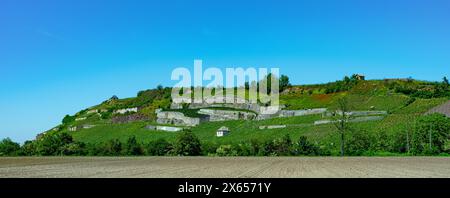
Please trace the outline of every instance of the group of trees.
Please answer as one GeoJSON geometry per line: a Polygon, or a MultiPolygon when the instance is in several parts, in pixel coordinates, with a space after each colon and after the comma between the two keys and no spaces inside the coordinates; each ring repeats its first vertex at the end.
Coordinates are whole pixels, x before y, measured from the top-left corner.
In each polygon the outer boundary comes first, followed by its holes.
{"type": "Polygon", "coordinates": [[[136,99],[128,104],[126,105],[131,106],[143,106],[147,105],[151,103],[155,100],[168,99],[171,97],[171,90],[173,90],[169,87],[163,87],[162,85],[158,85],[156,89],[151,89],[142,91],[138,91],[136,99]]]}
{"type": "Polygon", "coordinates": [[[292,140],[290,136],[287,134],[282,137],[276,139],[263,141],[253,140],[246,142],[236,144],[218,145],[209,145],[205,146],[210,151],[204,154],[222,156],[305,156],[326,155],[330,155],[329,150],[324,149],[317,144],[310,142],[305,136],[301,136],[297,141],[292,140]]]}
{"type": "Polygon", "coordinates": [[[0,156],[16,156],[20,155],[22,156],[45,155],[81,155],[85,154],[81,152],[85,146],[85,144],[80,142],[75,142],[69,134],[65,133],[57,133],[52,135],[45,135],[38,140],[32,141],[26,141],[21,147],[19,144],[12,141],[8,138],[5,139],[0,142],[0,156]]]}
{"type": "Polygon", "coordinates": [[[395,92],[404,94],[419,98],[433,98],[446,97],[450,97],[450,89],[449,80],[445,77],[444,76],[442,82],[436,82],[425,84],[419,84],[415,83],[411,80],[409,80],[405,83],[401,84],[397,82],[392,82],[394,83],[389,84],[389,88],[393,89],[395,92]]]}
{"type": "Polygon", "coordinates": [[[407,153],[418,155],[428,154],[432,155],[450,152],[450,148],[446,148],[446,144],[450,141],[450,118],[438,113],[420,116],[414,123],[414,127],[396,133],[390,134],[390,137],[383,131],[376,133],[370,133],[362,128],[355,128],[351,126],[350,122],[352,118],[351,111],[351,106],[348,101],[346,97],[338,99],[334,119],[334,124],[338,133],[340,146],[339,148],[341,156],[348,155],[360,155],[378,152],[407,153]]]}
{"type": "Polygon", "coordinates": [[[178,135],[176,141],[172,144],[164,139],[161,139],[145,144],[138,141],[135,136],[130,136],[124,143],[118,139],[113,139],[103,143],[93,144],[87,144],[80,142],[74,141],[71,135],[67,133],[60,133],[46,134],[34,141],[27,141],[21,146],[8,138],[5,139],[0,142],[0,156],[47,156],[70,155],[81,156],[85,155],[100,156],[118,156],[122,155],[126,156],[141,155],[184,155],[188,156],[193,155],[201,155],[201,145],[199,140],[191,131],[184,131],[178,135]]]}
{"type": "Polygon", "coordinates": [[[385,131],[380,131],[376,133],[371,133],[365,129],[357,128],[352,128],[348,130],[348,138],[346,138],[345,147],[346,155],[371,155],[378,152],[401,153],[408,153],[412,155],[437,155],[443,153],[449,154],[450,148],[446,148],[446,144],[449,142],[450,134],[450,119],[441,114],[433,114],[429,115],[425,115],[418,118],[414,127],[406,128],[393,133],[388,133],[385,131]]]}
{"type": "Polygon", "coordinates": [[[9,138],[4,138],[0,143],[0,156],[15,156],[21,154],[19,153],[20,149],[20,145],[18,143],[14,142],[9,138]]]}
{"type": "Polygon", "coordinates": [[[250,82],[245,82],[244,86],[246,89],[250,89],[250,86],[256,86],[257,90],[259,90],[260,83],[261,84],[267,86],[267,93],[271,93],[271,88],[273,79],[278,81],[279,89],[279,91],[282,92],[292,86],[290,82],[289,77],[285,75],[281,75],[280,77],[276,76],[271,73],[270,73],[267,75],[261,80],[257,82],[253,82],[249,83],[250,82]]]}
{"type": "Polygon", "coordinates": [[[411,135],[411,140],[408,139],[408,150],[415,154],[436,154],[441,153],[447,151],[446,144],[450,138],[450,118],[447,117],[441,114],[430,114],[432,115],[421,116],[416,122],[415,127],[411,135]]]}
{"type": "Polygon", "coordinates": [[[329,94],[330,93],[335,93],[343,91],[347,91],[351,89],[357,84],[359,80],[356,74],[354,74],[350,77],[346,76],[341,80],[336,81],[336,82],[326,84],[325,93],[329,94]]]}
{"type": "Polygon", "coordinates": [[[205,155],[228,156],[279,156],[302,155],[319,155],[324,153],[318,146],[308,141],[306,137],[302,136],[298,141],[292,141],[290,135],[286,135],[278,139],[263,141],[252,140],[248,142],[240,143],[233,145],[202,144],[198,138],[191,131],[182,131],[172,143],[164,139],[160,139],[147,143],[140,143],[134,136],[130,137],[124,142],[117,139],[113,139],[103,143],[95,144],[87,144],[75,141],[72,138],[68,133],[58,133],[45,135],[34,141],[28,141],[22,146],[7,138],[0,142],[0,156],[53,156],[68,155],[81,156],[85,155],[94,156],[135,156],[139,155],[160,156],[192,156],[205,155]]]}

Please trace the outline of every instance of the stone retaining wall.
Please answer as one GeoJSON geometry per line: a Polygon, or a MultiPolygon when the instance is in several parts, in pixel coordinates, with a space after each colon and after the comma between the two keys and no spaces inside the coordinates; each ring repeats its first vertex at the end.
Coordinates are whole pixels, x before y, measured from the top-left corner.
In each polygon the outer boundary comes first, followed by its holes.
{"type": "Polygon", "coordinates": [[[280,112],[280,116],[278,117],[285,117],[302,116],[309,115],[322,114],[326,112],[327,112],[327,108],[315,108],[315,109],[297,110],[281,110],[280,112]]]}
{"type": "Polygon", "coordinates": [[[153,130],[165,131],[170,132],[178,132],[183,130],[183,128],[179,127],[163,126],[157,126],[150,125],[146,126],[146,129],[153,130]]]}
{"type": "Polygon", "coordinates": [[[256,114],[251,112],[240,111],[226,110],[206,109],[201,109],[197,112],[200,114],[208,115],[209,117],[209,121],[217,121],[236,120],[252,120],[256,118],[256,114]]]}
{"type": "Polygon", "coordinates": [[[138,107],[134,107],[132,108],[128,108],[116,110],[114,113],[120,114],[124,114],[130,112],[134,113],[138,112],[138,107]]]}
{"type": "MultiPolygon", "coordinates": [[[[346,115],[357,116],[363,116],[380,115],[386,115],[387,113],[387,111],[350,111],[352,112],[347,112],[346,115]]],[[[342,114],[342,112],[341,111],[337,111],[335,112],[328,112],[324,115],[329,116],[333,116],[337,114],[342,114]]]]}
{"type": "MultiPolygon", "coordinates": [[[[365,116],[363,117],[357,117],[350,120],[349,122],[357,122],[374,121],[381,120],[385,117],[383,116],[365,116]]],[[[319,120],[314,122],[314,125],[318,125],[334,123],[338,121],[335,120],[319,120]]]]}
{"type": "Polygon", "coordinates": [[[208,121],[208,118],[194,118],[185,116],[184,114],[180,112],[168,111],[157,112],[157,123],[162,124],[170,124],[188,126],[196,126],[200,124],[202,122],[208,121]]]}

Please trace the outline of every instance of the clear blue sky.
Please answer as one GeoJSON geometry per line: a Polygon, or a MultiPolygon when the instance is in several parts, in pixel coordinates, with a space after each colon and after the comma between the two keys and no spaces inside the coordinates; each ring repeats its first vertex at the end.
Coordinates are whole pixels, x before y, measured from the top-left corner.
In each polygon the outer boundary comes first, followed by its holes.
{"type": "Polygon", "coordinates": [[[204,66],[280,67],[280,72],[289,75],[294,84],[316,83],[332,81],[354,73],[362,73],[372,80],[387,77],[413,77],[419,79],[437,81],[444,76],[450,76],[450,1],[398,0],[348,1],[344,0],[278,1],[229,1],[163,0],[159,1],[69,0],[40,1],[0,0],[0,138],[9,137],[16,141],[31,139],[38,133],[57,125],[65,114],[72,114],[80,110],[99,103],[115,94],[122,98],[134,96],[140,90],[154,87],[158,84],[169,86],[175,84],[169,79],[172,69],[179,66],[192,67],[194,59],[203,59],[204,66]]]}

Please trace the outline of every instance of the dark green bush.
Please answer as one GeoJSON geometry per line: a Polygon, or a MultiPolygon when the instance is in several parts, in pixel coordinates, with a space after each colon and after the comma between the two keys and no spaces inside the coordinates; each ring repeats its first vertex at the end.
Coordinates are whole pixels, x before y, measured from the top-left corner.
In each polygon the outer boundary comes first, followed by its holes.
{"type": "Polygon", "coordinates": [[[162,156],[166,155],[171,151],[172,147],[172,146],[169,142],[162,138],[151,142],[147,144],[146,150],[146,154],[148,155],[155,156],[162,156]]]}
{"type": "Polygon", "coordinates": [[[200,155],[201,153],[201,145],[199,140],[191,131],[185,130],[177,136],[174,146],[174,154],[184,156],[193,156],[200,155]]]}
{"type": "Polygon", "coordinates": [[[438,154],[445,151],[445,143],[449,140],[450,132],[450,119],[444,115],[435,113],[436,114],[425,115],[420,117],[417,121],[415,129],[412,135],[412,139],[411,150],[414,154],[438,154]]]}
{"type": "Polygon", "coordinates": [[[36,145],[35,141],[25,141],[21,148],[20,153],[21,156],[30,156],[37,155],[37,143],[36,145]]]}
{"type": "Polygon", "coordinates": [[[105,155],[110,155],[114,156],[121,155],[123,151],[123,146],[119,139],[112,139],[103,144],[103,149],[100,149],[100,151],[97,151],[97,156],[98,154],[105,155]]]}
{"type": "Polygon", "coordinates": [[[219,156],[238,156],[238,154],[236,150],[234,150],[232,145],[222,145],[217,148],[216,153],[219,156]]]}
{"type": "Polygon", "coordinates": [[[76,116],[73,116],[67,115],[63,118],[62,123],[63,125],[68,124],[72,122],[76,119],[76,116]]]}
{"type": "Polygon", "coordinates": [[[306,136],[301,136],[299,139],[293,152],[297,155],[318,155],[320,154],[319,147],[308,141],[308,140],[306,136]]]}
{"type": "Polygon", "coordinates": [[[208,156],[209,155],[215,155],[217,149],[220,145],[216,144],[218,143],[212,142],[203,142],[201,145],[202,155],[208,156]]]}
{"type": "Polygon", "coordinates": [[[37,154],[42,155],[63,155],[63,149],[64,145],[68,144],[73,143],[73,141],[72,136],[67,133],[57,133],[55,134],[47,134],[42,137],[42,138],[38,139],[36,143],[37,145],[37,154]]]}
{"type": "Polygon", "coordinates": [[[135,136],[132,136],[128,138],[124,147],[124,151],[126,155],[141,155],[143,154],[143,150],[141,146],[137,141],[135,136]]]}
{"type": "Polygon", "coordinates": [[[371,145],[374,141],[372,136],[366,131],[362,130],[358,129],[360,130],[353,130],[349,135],[348,133],[348,137],[346,141],[345,150],[347,155],[353,155],[358,156],[363,154],[366,152],[370,151],[372,145],[371,145]]]}
{"type": "Polygon", "coordinates": [[[327,94],[331,93],[335,93],[343,91],[347,91],[353,88],[358,82],[358,80],[355,74],[350,77],[346,76],[345,76],[343,80],[337,81],[332,83],[328,83],[326,86],[325,93],[327,94]]]}
{"type": "Polygon", "coordinates": [[[60,154],[65,155],[70,155],[81,156],[86,155],[85,144],[83,143],[77,142],[73,142],[71,143],[62,145],[60,149],[60,154]]]}
{"type": "Polygon", "coordinates": [[[273,152],[277,154],[275,155],[282,156],[288,156],[292,154],[292,148],[293,144],[289,134],[285,134],[282,138],[276,139],[273,142],[274,148],[273,152]]]}
{"type": "Polygon", "coordinates": [[[0,142],[0,156],[14,156],[18,155],[20,150],[20,146],[18,143],[14,142],[9,138],[6,138],[1,141],[0,142]]]}

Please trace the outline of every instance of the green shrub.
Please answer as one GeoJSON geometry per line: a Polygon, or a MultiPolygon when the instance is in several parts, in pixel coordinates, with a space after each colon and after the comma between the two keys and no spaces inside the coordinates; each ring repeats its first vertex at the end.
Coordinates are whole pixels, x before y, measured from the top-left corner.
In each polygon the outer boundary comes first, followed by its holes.
{"type": "Polygon", "coordinates": [[[122,151],[123,153],[123,148],[122,143],[118,140],[120,139],[113,139],[106,142],[103,147],[103,150],[98,152],[97,154],[108,155],[116,156],[121,155],[122,151]]]}
{"type": "Polygon", "coordinates": [[[381,147],[375,151],[387,152],[400,153],[404,153],[409,152],[411,143],[412,132],[407,130],[402,130],[394,133],[389,136],[386,136],[386,138],[380,138],[379,137],[378,142],[385,142],[385,149],[382,148],[384,147],[381,147]]]}
{"type": "Polygon", "coordinates": [[[258,155],[259,149],[250,141],[248,142],[244,142],[237,144],[234,148],[239,156],[254,156],[258,155]]]}
{"type": "Polygon", "coordinates": [[[20,150],[20,146],[18,143],[14,142],[9,138],[6,138],[1,141],[0,142],[0,156],[14,156],[18,155],[20,150]]]}
{"type": "Polygon", "coordinates": [[[200,155],[201,153],[201,144],[197,136],[196,136],[190,131],[186,130],[182,132],[177,136],[174,146],[174,150],[173,150],[176,155],[187,156],[193,156],[200,155]]]}
{"type": "Polygon", "coordinates": [[[263,143],[260,151],[260,155],[265,156],[276,156],[276,154],[274,150],[275,150],[274,148],[274,144],[272,140],[268,140],[263,143]]]}
{"type": "Polygon", "coordinates": [[[217,147],[216,154],[219,156],[236,156],[238,155],[237,151],[233,149],[232,145],[221,145],[221,147],[220,145],[218,149],[217,147]]]}
{"type": "Polygon", "coordinates": [[[20,155],[23,156],[32,156],[37,154],[37,143],[36,145],[35,141],[25,141],[22,147],[21,146],[20,155]]]}
{"type": "Polygon", "coordinates": [[[72,155],[81,156],[86,154],[85,145],[84,143],[77,142],[73,142],[71,143],[62,145],[60,149],[61,151],[59,152],[63,155],[72,155]]]}
{"type": "Polygon", "coordinates": [[[166,140],[162,138],[159,139],[154,141],[153,141],[147,144],[146,153],[147,155],[158,156],[162,156],[166,155],[171,151],[172,147],[172,145],[166,140]]]}
{"type": "MultiPolygon", "coordinates": [[[[89,144],[89,143],[85,145],[85,152],[87,156],[101,156],[110,155],[112,154],[108,154],[106,147],[106,143],[93,143],[89,144]]],[[[120,152],[119,154],[116,155],[120,155],[120,152]]]]}
{"type": "Polygon", "coordinates": [[[444,115],[435,113],[430,115],[421,116],[417,121],[416,126],[414,132],[412,136],[412,140],[411,151],[415,154],[437,154],[445,151],[445,143],[449,140],[450,132],[450,119],[444,115]]]}
{"type": "Polygon", "coordinates": [[[309,142],[306,136],[301,136],[299,139],[299,140],[296,145],[296,147],[293,152],[297,155],[316,155],[320,154],[319,147],[309,142]]]}
{"type": "Polygon", "coordinates": [[[327,94],[331,93],[335,93],[343,91],[348,91],[354,87],[358,82],[358,80],[355,74],[350,77],[346,76],[345,76],[343,80],[334,82],[333,83],[329,83],[326,85],[325,92],[327,94]]]}
{"type": "Polygon", "coordinates": [[[217,148],[221,145],[216,144],[218,143],[212,142],[205,142],[201,144],[202,155],[209,156],[209,155],[213,156],[216,155],[217,148]]]}
{"type": "Polygon", "coordinates": [[[289,77],[285,75],[281,75],[279,81],[280,92],[284,91],[285,90],[290,87],[291,87],[291,85],[289,81],[289,77]]]}
{"type": "Polygon", "coordinates": [[[141,146],[137,141],[135,136],[132,136],[128,138],[125,145],[124,151],[126,155],[141,155],[143,154],[143,150],[141,146]]]}
{"type": "Polygon", "coordinates": [[[64,145],[69,144],[73,142],[73,140],[72,136],[67,133],[63,132],[65,133],[48,134],[44,135],[41,139],[37,140],[37,154],[42,155],[63,155],[63,147],[64,145]]]}
{"type": "MultiPolygon", "coordinates": [[[[370,139],[370,148],[367,150],[371,150],[375,152],[381,152],[390,151],[402,148],[404,143],[402,138],[404,137],[402,136],[398,136],[401,134],[396,134],[389,136],[388,135],[385,130],[381,130],[372,135],[366,134],[367,135],[362,135],[366,140],[364,141],[367,141],[367,139],[370,139]],[[392,137],[393,138],[399,139],[396,141],[392,141],[392,137]]],[[[370,133],[366,131],[365,131],[363,132],[370,133]]]]}
{"type": "Polygon", "coordinates": [[[360,130],[353,130],[348,136],[345,147],[346,154],[350,155],[354,155],[358,156],[361,155],[366,152],[370,151],[371,145],[373,141],[373,139],[369,134],[367,131],[359,129],[360,130]]]}
{"type": "Polygon", "coordinates": [[[285,134],[282,138],[276,139],[273,142],[273,147],[274,145],[273,152],[274,152],[279,156],[287,156],[292,154],[292,148],[293,144],[289,134],[285,134]]]}
{"type": "Polygon", "coordinates": [[[68,124],[74,121],[75,121],[76,117],[77,116],[73,116],[67,115],[63,118],[62,122],[64,125],[68,124]]]}

